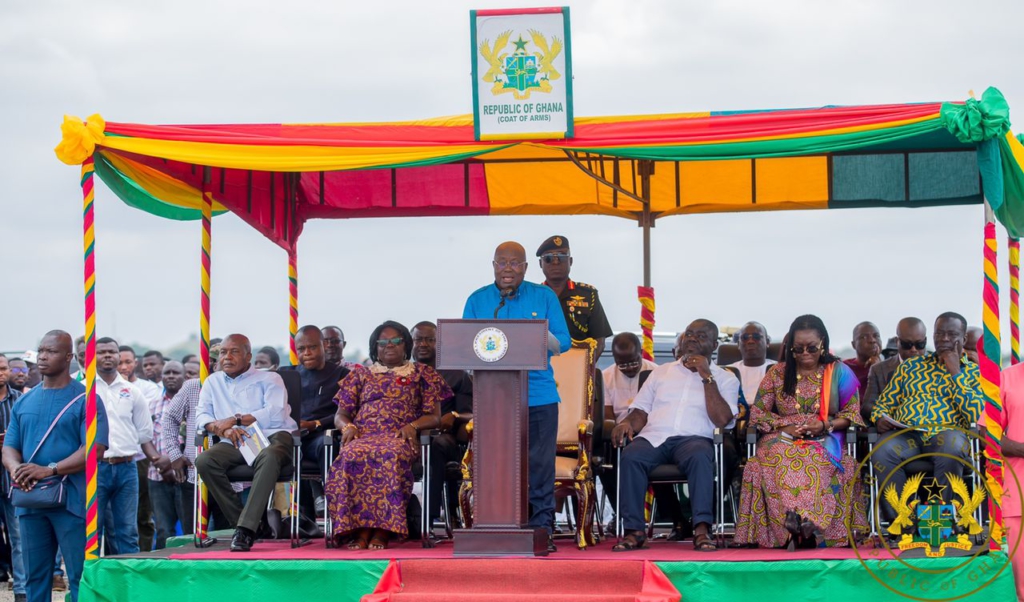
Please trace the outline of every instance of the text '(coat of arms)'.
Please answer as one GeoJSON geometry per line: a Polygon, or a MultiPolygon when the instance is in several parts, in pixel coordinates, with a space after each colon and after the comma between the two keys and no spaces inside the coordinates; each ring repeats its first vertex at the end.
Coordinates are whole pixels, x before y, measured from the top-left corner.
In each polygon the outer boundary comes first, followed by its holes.
{"type": "Polygon", "coordinates": [[[483,81],[495,83],[491,89],[493,95],[512,93],[517,100],[529,99],[531,92],[549,93],[553,90],[550,82],[561,78],[561,74],[553,67],[553,62],[562,51],[563,43],[558,37],[552,36],[550,45],[542,33],[534,30],[529,30],[531,40],[524,40],[521,33],[516,41],[512,42],[515,47],[512,53],[503,52],[511,39],[512,31],[508,30],[499,34],[492,47],[489,40],[484,40],[479,51],[490,67],[483,77],[483,81]],[[527,51],[526,46],[532,42],[535,50],[527,51]]]}

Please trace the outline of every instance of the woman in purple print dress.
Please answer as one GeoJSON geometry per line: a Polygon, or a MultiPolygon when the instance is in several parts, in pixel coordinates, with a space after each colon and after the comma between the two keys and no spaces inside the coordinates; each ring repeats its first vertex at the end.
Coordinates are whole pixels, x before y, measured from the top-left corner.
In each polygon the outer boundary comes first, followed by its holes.
{"type": "Polygon", "coordinates": [[[325,491],[333,521],[333,536],[336,542],[351,537],[350,549],[385,549],[392,534],[403,537],[408,535],[406,512],[412,493],[412,464],[418,454],[417,430],[438,427],[441,402],[453,395],[443,378],[430,366],[411,362],[411,335],[403,325],[389,321],[375,329],[370,339],[370,357],[373,363],[368,369],[358,365],[342,380],[335,401],[339,404],[334,424],[342,433],[340,452],[330,471],[325,491]]]}
{"type": "Polygon", "coordinates": [[[749,459],[744,471],[735,543],[768,547],[806,548],[849,545],[851,531],[865,533],[868,529],[857,461],[844,452],[844,432],[852,425],[863,426],[859,409],[858,382],[852,371],[829,351],[829,337],[824,325],[817,316],[807,315],[795,319],[787,336],[783,362],[770,367],[760,385],[756,400],[751,406],[750,423],[761,433],[755,457],[749,459]]]}

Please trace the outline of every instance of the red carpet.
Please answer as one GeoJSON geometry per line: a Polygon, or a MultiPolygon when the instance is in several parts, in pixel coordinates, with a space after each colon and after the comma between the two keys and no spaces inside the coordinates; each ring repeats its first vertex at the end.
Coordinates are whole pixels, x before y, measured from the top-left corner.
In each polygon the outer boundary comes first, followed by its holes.
{"type": "MultiPolygon", "coordinates": [[[[612,561],[778,561],[811,559],[820,560],[840,560],[857,558],[856,552],[847,548],[829,548],[789,552],[782,550],[744,549],[722,549],[712,553],[696,552],[690,543],[681,543],[658,541],[651,542],[648,549],[631,552],[617,553],[610,551],[615,541],[609,540],[582,551],[576,548],[570,540],[558,541],[559,552],[536,560],[575,561],[607,560],[612,561]]],[[[353,551],[346,549],[325,549],[322,540],[316,540],[309,545],[293,550],[286,541],[257,543],[249,553],[231,553],[224,542],[208,550],[197,550],[191,547],[181,548],[182,552],[169,555],[173,559],[203,560],[246,559],[286,560],[325,559],[350,560],[431,559],[453,559],[451,542],[444,542],[432,549],[424,549],[419,542],[407,542],[382,551],[353,551]]],[[[866,555],[870,549],[862,549],[861,555],[866,555]]]]}
{"type": "Polygon", "coordinates": [[[681,596],[658,567],[649,562],[622,560],[597,563],[576,560],[557,563],[540,563],[527,559],[473,560],[473,571],[467,571],[465,564],[441,560],[407,560],[391,562],[373,593],[362,597],[362,602],[442,602],[481,601],[498,602],[531,601],[542,599],[561,600],[569,599],[596,602],[680,602],[681,596]]]}

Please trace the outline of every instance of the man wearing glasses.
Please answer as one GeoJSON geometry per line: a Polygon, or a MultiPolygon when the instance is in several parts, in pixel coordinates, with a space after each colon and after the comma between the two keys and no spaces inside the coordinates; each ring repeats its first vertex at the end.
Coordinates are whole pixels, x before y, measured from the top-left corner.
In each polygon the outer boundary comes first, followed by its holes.
{"type": "MultiPolygon", "coordinates": [[[[613,420],[616,424],[622,422],[629,412],[632,402],[650,371],[657,368],[657,364],[643,358],[641,354],[642,345],[638,336],[630,331],[616,334],[612,341],[612,353],[615,363],[602,371],[604,388],[605,420],[613,420]]],[[[604,493],[608,496],[613,508],[616,507],[617,501],[615,497],[616,455],[612,454],[611,459],[605,459],[612,464],[611,470],[602,471],[599,475],[604,493]]]]}
{"type": "Polygon", "coordinates": [[[741,329],[739,335],[739,348],[741,359],[728,366],[737,370],[741,381],[741,388],[747,408],[755,402],[758,390],[769,366],[777,362],[767,358],[767,350],[771,341],[764,326],[757,322],[752,321],[745,324],[741,329]]]}
{"type": "Polygon", "coordinates": [[[574,281],[568,277],[573,262],[567,237],[556,235],[545,240],[537,250],[536,254],[545,277],[544,284],[553,290],[557,296],[567,324],[571,338],[578,341],[591,338],[597,342],[594,355],[594,362],[603,352],[605,338],[613,334],[612,330],[600,301],[597,289],[591,285],[574,281]]]}
{"type": "Polygon", "coordinates": [[[291,416],[283,380],[276,372],[256,370],[252,365],[252,351],[249,339],[239,333],[224,337],[220,347],[218,359],[220,371],[210,375],[202,386],[197,409],[196,424],[221,440],[196,458],[195,468],[220,506],[229,523],[236,527],[230,546],[231,552],[248,552],[254,543],[264,513],[281,471],[292,461],[292,439],[290,432],[299,428],[291,416]],[[254,476],[247,501],[243,504],[232,487],[227,473],[234,467],[245,465],[246,461],[238,449],[248,435],[244,428],[258,422],[260,430],[268,437],[270,445],[260,451],[253,462],[254,476]]]}
{"type": "Polygon", "coordinates": [[[20,394],[28,392],[27,383],[29,375],[29,369],[27,363],[21,359],[10,359],[9,364],[10,374],[8,382],[9,387],[20,394]]]}
{"type": "MultiPolygon", "coordinates": [[[[468,297],[464,310],[463,319],[548,319],[548,354],[558,354],[568,350],[571,345],[569,331],[557,297],[548,287],[524,281],[527,266],[524,247],[517,242],[505,242],[498,246],[493,257],[494,282],[479,289],[468,297]]],[[[550,537],[554,518],[554,486],[559,397],[550,363],[546,370],[533,370],[528,372],[529,435],[529,501],[531,508],[530,527],[543,527],[549,534],[548,552],[557,551],[550,537]]]]}
{"type": "Polygon", "coordinates": [[[924,355],[927,342],[927,329],[923,321],[915,317],[906,317],[899,321],[896,328],[897,348],[897,354],[872,366],[867,377],[867,387],[861,401],[861,413],[867,424],[873,424],[870,418],[876,401],[892,379],[897,369],[902,362],[911,358],[924,355]]]}

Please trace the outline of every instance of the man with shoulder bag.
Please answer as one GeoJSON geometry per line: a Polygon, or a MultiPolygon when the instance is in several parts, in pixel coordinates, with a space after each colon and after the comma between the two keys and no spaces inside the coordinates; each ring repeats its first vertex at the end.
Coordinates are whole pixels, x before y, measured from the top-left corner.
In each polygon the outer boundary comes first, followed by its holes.
{"type": "MultiPolygon", "coordinates": [[[[44,336],[38,347],[38,366],[43,377],[42,385],[34,388],[15,404],[3,444],[2,459],[12,481],[11,502],[15,506],[21,529],[27,600],[31,602],[48,602],[51,598],[51,583],[58,544],[63,553],[73,601],[77,601],[79,583],[84,564],[85,538],[86,463],[85,386],[71,379],[68,368],[73,354],[71,336],[64,331],[54,330],[44,336]]],[[[102,404],[96,404],[96,453],[102,453],[107,443],[107,422],[102,404]]]]}

